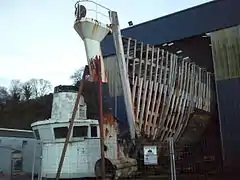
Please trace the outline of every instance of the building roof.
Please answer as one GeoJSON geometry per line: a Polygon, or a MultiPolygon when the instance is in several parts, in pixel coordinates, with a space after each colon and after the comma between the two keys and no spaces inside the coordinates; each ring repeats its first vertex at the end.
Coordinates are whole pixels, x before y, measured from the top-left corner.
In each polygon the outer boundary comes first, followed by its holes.
{"type": "MultiPolygon", "coordinates": [[[[216,0],[195,7],[172,14],[162,17],[130,27],[126,28],[121,31],[123,36],[125,36],[133,38],[148,44],[157,45],[172,41],[179,40],[189,37],[196,36],[204,33],[211,32],[216,30],[233,26],[240,24],[240,13],[239,9],[240,5],[240,0],[216,0]]],[[[115,54],[114,44],[113,43],[112,36],[108,35],[101,44],[103,56],[107,56],[115,54]]]]}
{"type": "Polygon", "coordinates": [[[12,129],[4,128],[0,128],[0,137],[8,137],[23,138],[35,138],[34,135],[33,131],[28,130],[12,129]]]}

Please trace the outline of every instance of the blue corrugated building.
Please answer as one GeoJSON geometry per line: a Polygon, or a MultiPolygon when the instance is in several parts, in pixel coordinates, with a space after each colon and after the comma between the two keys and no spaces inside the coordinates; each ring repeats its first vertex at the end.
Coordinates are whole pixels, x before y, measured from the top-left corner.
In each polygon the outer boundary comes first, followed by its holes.
{"type": "MultiPolygon", "coordinates": [[[[200,66],[214,72],[213,61],[210,38],[204,38],[205,33],[209,33],[218,30],[236,26],[240,24],[240,0],[216,0],[195,7],[159,18],[143,23],[123,29],[121,32],[123,36],[134,38],[145,43],[160,46],[166,43],[174,42],[174,48],[169,50],[175,52],[180,49],[193,60],[200,66]]],[[[235,77],[234,79],[216,80],[216,90],[219,119],[219,126],[220,132],[219,136],[221,140],[222,148],[223,165],[225,172],[236,172],[236,170],[240,169],[240,135],[239,131],[240,125],[240,98],[239,94],[240,90],[240,77],[235,77]]],[[[109,34],[101,44],[103,55],[104,57],[116,54],[111,34],[110,36],[109,34]]],[[[119,108],[115,115],[121,119],[125,115],[123,111],[124,107],[123,99],[119,104],[119,108]]]]}
{"type": "MultiPolygon", "coordinates": [[[[130,37],[134,38],[145,43],[156,45],[178,40],[199,35],[207,32],[211,32],[216,30],[233,26],[238,25],[240,21],[239,18],[240,13],[239,9],[240,5],[240,0],[216,0],[211,2],[207,3],[185,10],[146,22],[130,27],[123,29],[121,32],[123,36],[130,37]]],[[[107,36],[103,42],[101,47],[103,52],[104,57],[115,53],[114,45],[111,36],[107,36]]]]}

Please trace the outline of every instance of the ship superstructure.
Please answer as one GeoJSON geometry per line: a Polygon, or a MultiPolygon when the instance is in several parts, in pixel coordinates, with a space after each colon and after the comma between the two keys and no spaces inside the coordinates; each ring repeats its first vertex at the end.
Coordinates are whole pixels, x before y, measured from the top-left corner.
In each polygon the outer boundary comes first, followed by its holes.
{"type": "MultiPolygon", "coordinates": [[[[51,118],[46,120],[34,122],[31,126],[34,131],[36,136],[41,140],[42,144],[41,178],[50,179],[55,179],[56,177],[57,170],[68,131],[69,125],[69,120],[71,116],[76,98],[77,96],[78,88],[74,86],[57,86],[54,90],[52,108],[51,118]]],[[[93,119],[87,119],[86,114],[86,105],[84,101],[83,97],[81,97],[80,102],[78,108],[77,114],[74,121],[73,130],[70,136],[69,146],[67,150],[60,178],[63,179],[72,179],[86,177],[95,177],[94,169],[96,161],[100,158],[99,141],[99,125],[97,120],[93,119]]]]}

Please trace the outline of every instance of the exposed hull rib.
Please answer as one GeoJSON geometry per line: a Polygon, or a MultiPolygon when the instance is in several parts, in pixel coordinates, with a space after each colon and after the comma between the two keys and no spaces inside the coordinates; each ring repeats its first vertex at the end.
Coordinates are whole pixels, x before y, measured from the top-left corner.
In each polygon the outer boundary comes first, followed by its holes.
{"type": "MultiPolygon", "coordinates": [[[[196,65],[189,59],[186,60],[181,58],[176,55],[162,49],[157,48],[148,44],[145,45],[142,43],[130,38],[122,38],[125,54],[131,92],[135,115],[135,124],[141,132],[142,135],[161,142],[165,141],[170,137],[174,137],[175,140],[181,138],[195,109],[199,109],[203,112],[209,113],[211,104],[211,73],[207,72],[196,65]]],[[[114,73],[118,71],[108,71],[108,77],[112,76],[115,77],[114,73]]],[[[105,61],[105,67],[110,62],[110,60],[105,61]]],[[[114,79],[112,79],[113,82],[109,82],[110,85],[114,85],[114,79]]],[[[121,93],[116,96],[121,96],[124,94],[121,93]]],[[[115,95],[113,92],[112,94],[113,98],[115,95]]]]}

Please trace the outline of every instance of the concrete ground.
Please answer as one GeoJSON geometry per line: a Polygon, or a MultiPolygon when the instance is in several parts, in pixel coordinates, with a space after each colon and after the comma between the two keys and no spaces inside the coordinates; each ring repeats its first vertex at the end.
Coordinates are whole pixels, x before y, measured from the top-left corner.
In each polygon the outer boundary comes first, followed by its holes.
{"type": "MultiPolygon", "coordinates": [[[[142,176],[131,178],[128,179],[130,180],[170,180],[171,178],[170,176],[166,175],[149,175],[147,176],[142,176]]],[[[207,177],[207,178],[203,176],[198,176],[200,175],[196,176],[192,175],[191,177],[186,175],[178,175],[177,178],[177,180],[218,180],[213,178],[207,177]]],[[[0,177],[0,180],[31,180],[31,177],[22,175],[18,175],[20,176],[16,176],[12,177],[12,179],[8,177],[0,177]]],[[[125,178],[123,179],[121,180],[128,180],[125,178]]],[[[104,179],[107,180],[111,180],[109,179],[104,179]]],[[[85,180],[89,180],[91,179],[87,179],[85,180]]],[[[37,179],[38,178],[34,179],[37,180],[37,179]]],[[[91,180],[93,180],[92,178],[91,180]]],[[[95,178],[94,180],[96,180],[95,178]]]]}

